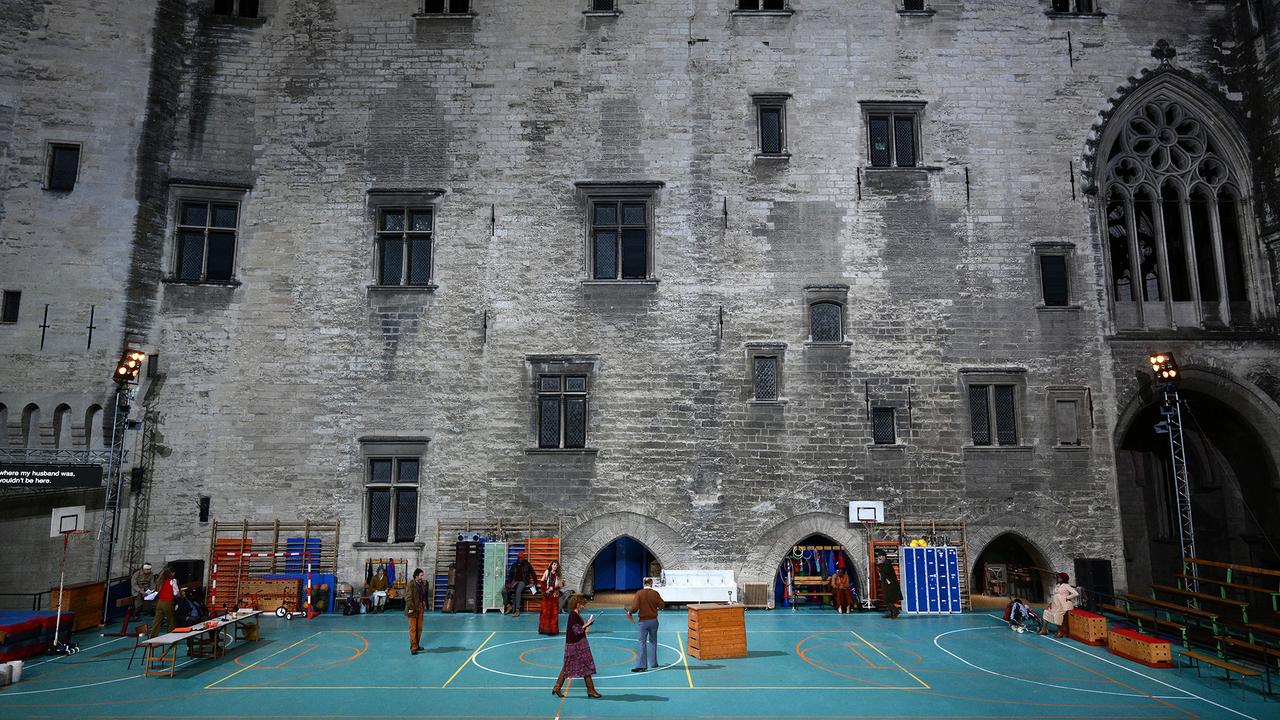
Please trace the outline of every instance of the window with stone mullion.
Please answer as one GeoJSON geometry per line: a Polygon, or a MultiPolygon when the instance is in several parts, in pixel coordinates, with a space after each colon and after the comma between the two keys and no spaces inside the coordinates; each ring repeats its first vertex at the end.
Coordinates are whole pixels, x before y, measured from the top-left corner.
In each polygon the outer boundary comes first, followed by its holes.
{"type": "Polygon", "coordinates": [[[378,255],[379,259],[378,284],[384,286],[426,286],[431,284],[431,264],[433,213],[429,208],[396,207],[381,209],[378,232],[378,255]]]}
{"type": "Polygon", "coordinates": [[[648,255],[648,228],[647,203],[642,200],[594,201],[592,216],[593,278],[600,280],[632,280],[645,279],[648,275],[647,259],[648,255]]]}
{"type": "Polygon", "coordinates": [[[587,381],[585,376],[573,375],[544,375],[539,377],[539,415],[538,440],[540,448],[584,448],[587,423],[587,381]]]}
{"type": "Polygon", "coordinates": [[[177,263],[176,273],[179,280],[193,282],[229,282],[232,277],[236,238],[238,208],[235,204],[211,202],[182,201],[179,208],[177,263]]]}
{"type": "Polygon", "coordinates": [[[368,511],[367,538],[369,542],[413,542],[416,538],[418,507],[417,503],[420,465],[420,459],[415,458],[374,458],[369,460],[368,511]]]}

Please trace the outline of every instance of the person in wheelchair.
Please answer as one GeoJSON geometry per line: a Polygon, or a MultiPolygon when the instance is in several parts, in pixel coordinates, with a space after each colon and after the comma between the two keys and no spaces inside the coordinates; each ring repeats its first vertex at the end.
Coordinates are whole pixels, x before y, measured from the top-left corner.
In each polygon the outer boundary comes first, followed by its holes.
{"type": "Polygon", "coordinates": [[[1035,633],[1039,631],[1041,624],[1039,617],[1018,597],[1013,597],[1006,607],[1003,618],[1015,632],[1024,633],[1028,631],[1035,633]]]}

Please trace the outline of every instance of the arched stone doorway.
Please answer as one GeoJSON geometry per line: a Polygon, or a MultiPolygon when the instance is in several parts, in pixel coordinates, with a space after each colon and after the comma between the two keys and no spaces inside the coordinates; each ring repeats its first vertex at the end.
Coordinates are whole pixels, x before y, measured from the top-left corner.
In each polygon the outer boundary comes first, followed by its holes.
{"type": "Polygon", "coordinates": [[[855,598],[861,598],[865,591],[853,557],[854,551],[824,534],[816,533],[807,536],[797,542],[780,557],[776,558],[777,568],[771,588],[775,608],[806,606],[831,605],[830,587],[818,585],[800,586],[795,583],[795,578],[805,578],[826,580],[839,568],[847,572],[855,598]],[[785,581],[790,574],[792,582],[785,581]]]}
{"type": "MultiPolygon", "coordinates": [[[[1197,555],[1205,559],[1267,567],[1280,567],[1280,532],[1280,475],[1277,471],[1274,430],[1242,384],[1212,373],[1185,368],[1180,391],[1197,555]]],[[[1124,536],[1127,579],[1131,588],[1147,587],[1153,582],[1172,583],[1181,571],[1181,544],[1168,435],[1155,433],[1154,426],[1162,419],[1158,402],[1150,398],[1135,399],[1119,426],[1117,449],[1117,479],[1124,536]]]]}
{"type": "Polygon", "coordinates": [[[974,562],[971,577],[972,593],[996,597],[1019,597],[1031,602],[1043,602],[1046,596],[1047,575],[1042,571],[1052,567],[1046,557],[1031,541],[1014,532],[1005,532],[995,537],[983,547],[974,562]]]}
{"type": "Polygon", "coordinates": [[[588,588],[593,595],[603,592],[634,592],[642,587],[644,578],[660,572],[661,564],[653,553],[641,542],[629,536],[624,535],[617,538],[600,550],[592,560],[583,579],[583,588],[588,588]]]}
{"type": "Polygon", "coordinates": [[[641,544],[664,568],[683,568],[682,560],[689,556],[690,542],[661,520],[631,512],[614,512],[591,517],[564,534],[561,545],[561,558],[567,588],[577,592],[589,592],[593,562],[603,550],[622,537],[629,537],[641,544]]]}

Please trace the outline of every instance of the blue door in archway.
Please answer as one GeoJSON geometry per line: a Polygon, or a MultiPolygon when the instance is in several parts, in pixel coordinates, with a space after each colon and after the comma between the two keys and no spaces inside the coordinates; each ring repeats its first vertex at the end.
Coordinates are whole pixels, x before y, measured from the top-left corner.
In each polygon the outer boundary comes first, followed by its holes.
{"type": "Polygon", "coordinates": [[[599,591],[626,591],[637,590],[642,586],[651,555],[641,543],[629,537],[620,537],[601,551],[594,560],[594,590],[599,591]]]}

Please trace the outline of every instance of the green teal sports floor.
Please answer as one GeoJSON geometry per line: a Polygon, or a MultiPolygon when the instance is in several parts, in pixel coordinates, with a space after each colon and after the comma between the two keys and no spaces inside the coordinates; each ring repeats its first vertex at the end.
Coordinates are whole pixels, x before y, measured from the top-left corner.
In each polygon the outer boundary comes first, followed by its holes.
{"type": "Polygon", "coordinates": [[[572,681],[565,700],[549,694],[561,660],[563,638],[536,634],[537,615],[427,615],[423,654],[409,655],[404,616],[394,613],[287,621],[273,617],[263,620],[261,641],[238,644],[217,660],[180,658],[176,677],[142,677],[138,659],[126,669],[134,641],[81,633],[81,654],[29,659],[21,683],[0,690],[0,718],[99,718],[211,720],[354,718],[486,719],[491,718],[699,718],[735,719],[946,718],[960,719],[1221,718],[1264,720],[1280,718],[1280,698],[1263,699],[1255,679],[1244,689],[1207,668],[1199,678],[1193,668],[1151,669],[1071,641],[1013,633],[992,614],[884,619],[877,614],[838,615],[828,611],[748,611],[748,658],[702,661],[685,656],[685,613],[672,610],[661,615],[659,671],[630,673],[635,655],[633,629],[619,609],[598,609],[590,640],[599,671],[595,682],[604,699],[587,699],[581,681],[572,681]]]}

